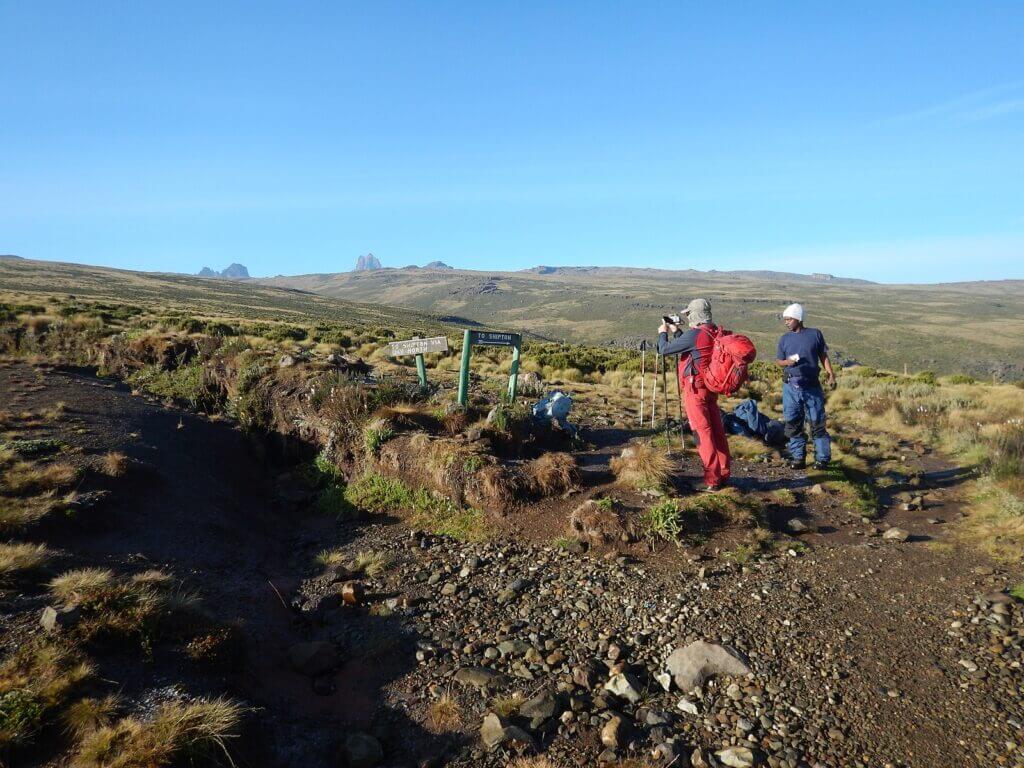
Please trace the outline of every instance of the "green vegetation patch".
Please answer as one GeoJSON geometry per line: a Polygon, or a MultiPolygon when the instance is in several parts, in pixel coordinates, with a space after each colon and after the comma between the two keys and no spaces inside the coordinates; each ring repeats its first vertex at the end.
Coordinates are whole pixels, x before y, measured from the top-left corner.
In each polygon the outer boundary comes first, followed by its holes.
{"type": "Polygon", "coordinates": [[[435,495],[423,488],[414,489],[401,481],[375,473],[367,473],[347,487],[346,497],[348,502],[359,509],[378,514],[391,513],[401,514],[415,527],[435,533],[466,541],[480,541],[488,539],[493,534],[492,527],[484,513],[476,509],[460,507],[449,499],[435,495]]]}

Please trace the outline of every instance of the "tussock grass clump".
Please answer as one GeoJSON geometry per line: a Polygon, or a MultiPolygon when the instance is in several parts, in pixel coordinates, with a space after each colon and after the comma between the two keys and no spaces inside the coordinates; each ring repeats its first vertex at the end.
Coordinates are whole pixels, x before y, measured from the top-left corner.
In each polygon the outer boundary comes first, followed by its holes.
{"type": "Polygon", "coordinates": [[[517,691],[508,696],[501,696],[492,698],[489,705],[489,710],[505,718],[513,717],[517,713],[524,702],[524,698],[521,692],[517,691]]]}
{"type": "Polygon", "coordinates": [[[67,707],[62,717],[66,732],[79,740],[99,729],[111,725],[114,721],[121,703],[117,696],[112,695],[100,698],[86,697],[78,700],[67,707]]]}
{"type": "Polygon", "coordinates": [[[102,459],[100,463],[101,471],[106,475],[113,478],[117,478],[123,476],[127,470],[129,465],[128,457],[124,453],[117,451],[109,451],[102,459]]]}
{"type": "Polygon", "coordinates": [[[40,520],[60,504],[52,491],[37,496],[12,498],[0,495],[0,534],[16,531],[29,527],[40,520]]]}
{"type": "Polygon", "coordinates": [[[702,494],[686,498],[680,501],[681,511],[700,519],[723,522],[730,525],[752,525],[757,524],[761,510],[755,501],[730,488],[712,494],[702,494]]]}
{"type": "Polygon", "coordinates": [[[321,550],[316,557],[316,562],[326,568],[337,568],[345,565],[348,560],[343,550],[339,548],[321,550]]]}
{"type": "MultiPolygon", "coordinates": [[[[534,756],[532,757],[521,757],[509,764],[509,768],[559,768],[549,758],[542,756],[534,756]]],[[[638,768],[636,765],[634,768],[638,768]]]]}
{"type": "Polygon", "coordinates": [[[618,484],[640,490],[662,488],[668,482],[672,469],[672,462],[665,453],[649,443],[639,442],[627,446],[620,455],[611,459],[610,466],[618,484]]]}
{"type": "Polygon", "coordinates": [[[431,732],[438,733],[444,733],[454,731],[462,725],[462,713],[458,702],[452,697],[446,694],[438,698],[429,705],[426,715],[426,725],[431,732]]]}
{"type": "Polygon", "coordinates": [[[17,462],[5,470],[0,486],[0,490],[13,495],[22,495],[37,494],[70,486],[78,478],[78,470],[70,464],[56,462],[52,463],[37,464],[29,462],[17,462]]]}
{"type": "Polygon", "coordinates": [[[394,564],[394,557],[389,553],[381,551],[361,551],[356,554],[352,564],[352,570],[362,573],[369,577],[375,577],[387,571],[394,564]]]}
{"type": "Polygon", "coordinates": [[[530,491],[540,496],[548,496],[564,493],[576,486],[579,476],[578,464],[575,458],[571,454],[562,452],[553,452],[544,454],[538,458],[524,464],[521,470],[530,491]]]}
{"type": "Polygon", "coordinates": [[[49,562],[52,553],[44,544],[18,543],[0,544],[0,583],[10,580],[41,569],[49,562]]]}
{"type": "Polygon", "coordinates": [[[113,724],[99,728],[84,737],[71,763],[74,768],[137,768],[173,765],[183,761],[193,764],[216,764],[221,759],[231,762],[226,743],[235,736],[244,710],[240,705],[227,699],[219,698],[211,700],[200,699],[186,703],[174,702],[161,705],[149,720],[144,721],[133,717],[122,718],[113,724]]]}
{"type": "Polygon", "coordinates": [[[0,749],[27,742],[39,731],[46,719],[72,695],[76,687],[93,675],[93,668],[73,649],[44,642],[24,644],[0,665],[0,749]]]}
{"type": "Polygon", "coordinates": [[[190,593],[174,592],[171,577],[160,571],[147,571],[130,578],[117,577],[109,569],[87,568],[67,572],[53,579],[48,586],[55,600],[68,607],[76,607],[80,610],[82,618],[75,628],[75,634],[85,640],[113,637],[137,639],[144,648],[149,648],[161,627],[174,613],[193,611],[198,601],[190,593]]]}

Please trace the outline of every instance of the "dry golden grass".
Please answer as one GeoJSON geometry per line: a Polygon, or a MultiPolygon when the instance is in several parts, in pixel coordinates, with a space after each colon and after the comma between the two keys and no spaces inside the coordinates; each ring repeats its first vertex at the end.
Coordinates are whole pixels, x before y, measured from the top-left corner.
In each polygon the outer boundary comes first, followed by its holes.
{"type": "Polygon", "coordinates": [[[427,709],[426,718],[427,728],[434,733],[444,733],[454,731],[462,725],[462,714],[461,709],[457,701],[446,693],[431,703],[427,709]]]}
{"type": "Polygon", "coordinates": [[[562,768],[544,756],[535,756],[533,757],[525,757],[519,758],[508,764],[507,768],[562,768]]]}
{"type": "Polygon", "coordinates": [[[376,577],[387,571],[394,564],[394,557],[389,553],[381,551],[361,551],[356,554],[352,564],[352,570],[356,572],[362,573],[370,577],[376,577]]]}
{"type": "Polygon", "coordinates": [[[79,607],[83,618],[75,628],[76,635],[86,640],[98,637],[137,637],[144,642],[150,642],[157,627],[163,621],[174,615],[184,615],[197,607],[197,599],[191,593],[171,590],[171,578],[161,571],[148,571],[131,578],[117,577],[109,569],[87,568],[67,572],[51,580],[49,588],[54,599],[63,605],[79,607]]]}
{"type": "Polygon", "coordinates": [[[89,734],[101,728],[109,726],[114,722],[120,705],[120,701],[117,696],[111,695],[101,698],[85,697],[71,704],[65,711],[62,717],[66,732],[77,740],[80,740],[89,734]]]}
{"type": "Polygon", "coordinates": [[[674,465],[664,451],[648,442],[635,442],[626,447],[620,456],[611,459],[610,466],[618,484],[639,490],[664,487],[669,478],[674,465]]]}
{"type": "Polygon", "coordinates": [[[344,551],[338,548],[322,550],[316,557],[316,562],[326,568],[337,568],[345,565],[347,561],[344,551]]]}
{"type": "Polygon", "coordinates": [[[762,441],[752,438],[739,435],[727,435],[730,454],[734,458],[752,458],[764,455],[770,450],[762,441]]]}
{"type": "Polygon", "coordinates": [[[172,765],[186,758],[194,764],[214,764],[218,757],[228,757],[227,741],[235,737],[244,710],[240,705],[225,699],[167,703],[160,706],[149,721],[144,721],[131,717],[124,718],[111,725],[100,727],[83,738],[71,763],[74,768],[147,768],[172,765]]]}
{"type": "Polygon", "coordinates": [[[576,459],[571,454],[562,452],[544,453],[538,458],[524,464],[521,470],[526,482],[527,486],[532,492],[542,496],[547,496],[564,493],[574,487],[578,480],[578,465],[576,459]]]}
{"type": "Polygon", "coordinates": [[[1024,553],[1024,500],[993,480],[987,478],[975,482],[969,490],[968,514],[954,527],[957,534],[994,558],[1008,562],[1019,563],[1024,553]]]}
{"type": "Polygon", "coordinates": [[[503,467],[496,464],[491,464],[483,467],[474,474],[477,490],[484,505],[504,511],[514,504],[517,496],[518,484],[516,478],[503,467]]]}
{"type": "Polygon", "coordinates": [[[45,545],[41,544],[19,543],[10,543],[8,544],[0,544],[0,582],[44,567],[51,557],[51,553],[45,545]]]}
{"type": "Polygon", "coordinates": [[[517,691],[508,696],[494,697],[489,704],[489,709],[500,716],[507,718],[516,714],[524,702],[524,698],[521,692],[517,691]]]}
{"type": "Polygon", "coordinates": [[[102,472],[108,476],[115,478],[123,476],[127,470],[129,465],[128,457],[124,453],[117,451],[111,451],[104,455],[100,464],[102,472]]]}
{"type": "Polygon", "coordinates": [[[35,494],[67,487],[75,481],[78,475],[78,470],[70,464],[56,462],[39,464],[25,461],[21,461],[14,464],[5,470],[0,488],[11,494],[18,495],[24,495],[35,494]]]}
{"type": "Polygon", "coordinates": [[[111,570],[98,568],[86,568],[66,572],[54,578],[49,584],[50,593],[64,605],[73,605],[93,594],[109,587],[115,582],[115,575],[111,570]]]}
{"type": "Polygon", "coordinates": [[[6,533],[26,528],[44,517],[58,505],[54,492],[48,492],[37,496],[13,498],[0,496],[0,533],[6,533]]]}
{"type": "Polygon", "coordinates": [[[31,740],[51,713],[65,702],[74,689],[93,674],[93,668],[74,651],[69,648],[44,642],[23,644],[0,665],[0,699],[3,703],[0,720],[0,749],[31,740]]]}

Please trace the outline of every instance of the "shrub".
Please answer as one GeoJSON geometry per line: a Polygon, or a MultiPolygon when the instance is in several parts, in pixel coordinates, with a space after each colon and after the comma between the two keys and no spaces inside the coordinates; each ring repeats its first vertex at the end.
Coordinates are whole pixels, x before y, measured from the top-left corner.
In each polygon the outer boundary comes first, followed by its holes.
{"type": "Polygon", "coordinates": [[[989,440],[990,448],[990,455],[988,463],[988,469],[997,480],[1004,480],[1024,476],[1024,423],[1009,423],[1000,427],[993,437],[989,440]]]}
{"type": "Polygon", "coordinates": [[[389,422],[383,419],[374,419],[366,425],[363,432],[364,444],[367,454],[372,455],[376,455],[379,451],[381,445],[392,438],[395,433],[389,422]]]}
{"type": "Polygon", "coordinates": [[[50,713],[62,705],[76,688],[93,674],[93,668],[74,650],[44,642],[35,642],[22,645],[0,665],[0,749],[30,741],[39,730],[50,713]]]}
{"type": "Polygon", "coordinates": [[[953,374],[945,378],[945,383],[952,385],[972,385],[977,383],[977,380],[972,376],[964,374],[953,374]]]}
{"type": "Polygon", "coordinates": [[[193,362],[171,370],[163,370],[158,363],[147,365],[129,376],[128,380],[132,385],[158,396],[185,403],[191,408],[199,410],[213,411],[218,409],[223,399],[218,387],[207,379],[203,366],[198,362],[193,362]]]}
{"type": "Polygon", "coordinates": [[[682,519],[682,511],[679,504],[674,500],[666,500],[649,508],[644,514],[644,525],[649,537],[670,541],[677,541],[683,530],[682,519]]]}

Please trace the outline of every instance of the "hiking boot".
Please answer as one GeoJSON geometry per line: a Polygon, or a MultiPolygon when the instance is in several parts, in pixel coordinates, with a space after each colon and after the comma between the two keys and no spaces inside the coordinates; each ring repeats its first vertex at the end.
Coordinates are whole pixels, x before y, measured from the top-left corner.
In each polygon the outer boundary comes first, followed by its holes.
{"type": "Polygon", "coordinates": [[[814,470],[826,470],[829,468],[830,462],[828,461],[816,460],[813,465],[814,470]]]}
{"type": "Polygon", "coordinates": [[[702,487],[701,491],[704,493],[717,493],[725,487],[725,483],[721,483],[716,485],[706,485],[702,487]]]}
{"type": "Polygon", "coordinates": [[[793,459],[789,460],[788,465],[791,469],[798,470],[805,469],[806,466],[805,459],[801,458],[802,459],[793,459]]]}

